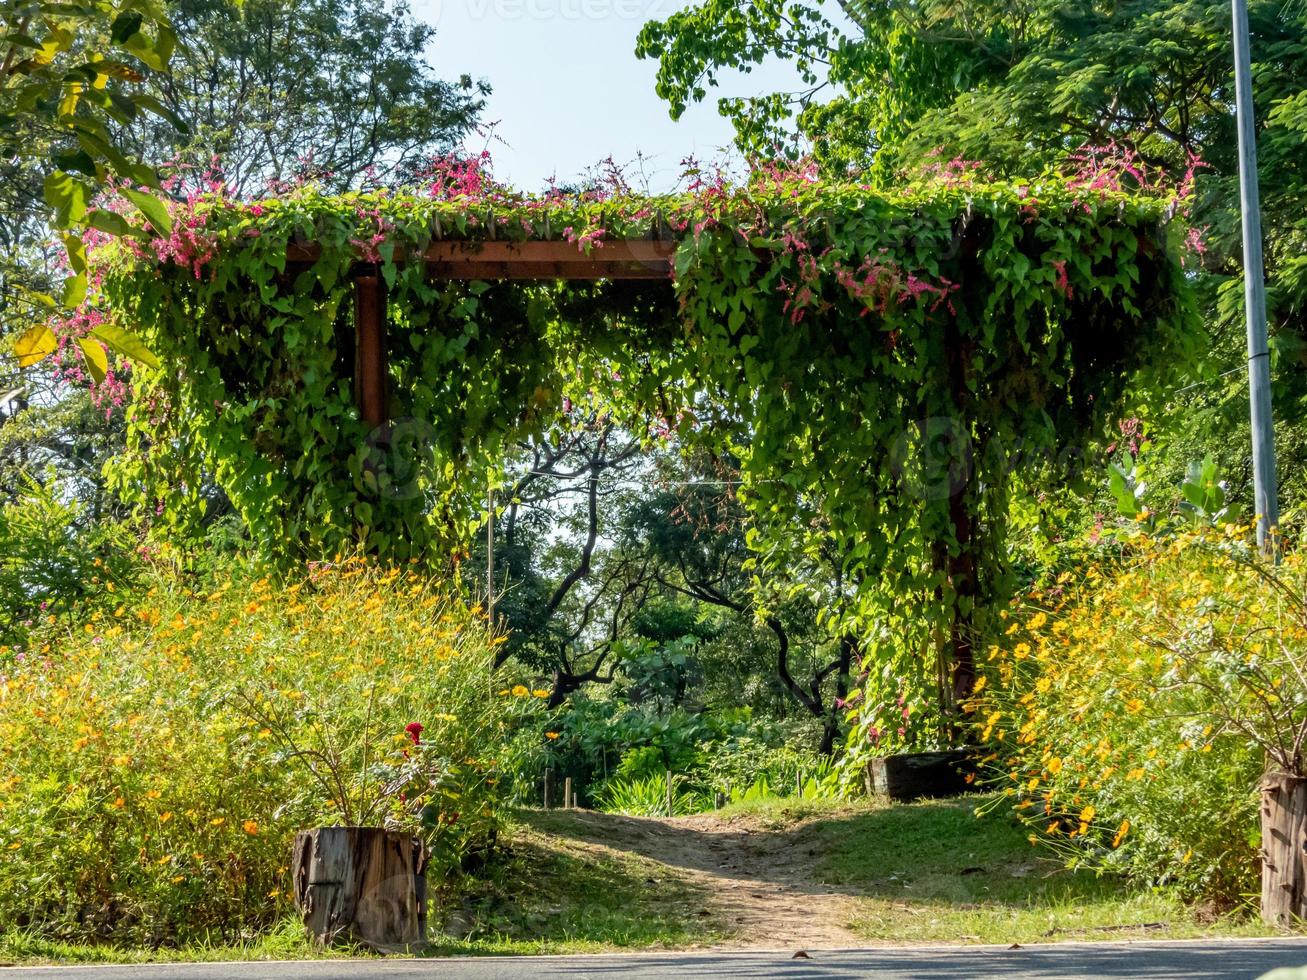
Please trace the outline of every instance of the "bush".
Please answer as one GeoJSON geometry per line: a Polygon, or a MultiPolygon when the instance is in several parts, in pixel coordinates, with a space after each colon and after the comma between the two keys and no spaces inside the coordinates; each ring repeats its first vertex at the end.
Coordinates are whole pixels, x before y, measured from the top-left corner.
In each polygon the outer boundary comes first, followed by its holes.
{"type": "Polygon", "coordinates": [[[29,479],[18,498],[0,507],[0,646],[21,646],[27,642],[31,629],[42,617],[66,615],[75,609],[91,606],[113,610],[121,599],[105,589],[106,580],[127,581],[136,563],[136,539],[122,524],[91,520],[66,485],[29,479]]]}
{"type": "Polygon", "coordinates": [[[1073,863],[1087,862],[1152,881],[1172,881],[1190,895],[1233,905],[1256,888],[1259,842],[1257,781],[1268,764],[1300,774],[1307,719],[1307,611],[1303,601],[1307,562],[1301,552],[1289,554],[1278,571],[1256,557],[1239,529],[1193,531],[1167,538],[1136,536],[1121,568],[1091,568],[1078,580],[1065,573],[1056,586],[1034,595],[990,653],[971,710],[981,739],[994,749],[988,761],[1035,831],[1031,838],[1060,847],[1073,863]]]}
{"type": "Polygon", "coordinates": [[[287,858],[297,829],[348,819],[421,831],[434,851],[429,876],[437,881],[493,836],[499,815],[498,781],[514,766],[502,747],[537,703],[523,687],[493,680],[493,639],[480,612],[413,574],[349,560],[285,585],[235,574],[200,592],[187,592],[165,577],[108,613],[92,612],[79,629],[59,632],[51,622],[26,653],[11,654],[0,673],[0,920],[62,938],[171,943],[238,938],[268,925],[287,911],[287,858]]]}
{"type": "MultiPolygon", "coordinates": [[[[601,811],[637,816],[668,816],[667,775],[663,774],[640,777],[613,778],[606,782],[596,794],[596,804],[601,811]]],[[[684,776],[672,775],[672,816],[683,816],[711,809],[712,803],[703,793],[691,787],[684,776]]]]}

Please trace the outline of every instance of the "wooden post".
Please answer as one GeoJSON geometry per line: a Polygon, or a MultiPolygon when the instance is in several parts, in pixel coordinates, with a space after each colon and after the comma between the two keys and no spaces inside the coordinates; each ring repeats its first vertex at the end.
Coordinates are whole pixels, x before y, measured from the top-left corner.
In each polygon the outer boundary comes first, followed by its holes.
{"type": "Polygon", "coordinates": [[[716,791],[714,795],[714,801],[715,809],[720,809],[725,806],[726,796],[722,791],[716,791]]]}
{"type": "Polygon", "coordinates": [[[552,768],[546,768],[544,774],[543,797],[543,807],[546,811],[551,808],[552,772],[552,768]]]}
{"type": "Polygon", "coordinates": [[[414,836],[378,828],[326,827],[299,833],[295,838],[291,862],[295,903],[312,941],[325,946],[341,941],[360,943],[380,951],[394,951],[426,941],[427,914],[425,871],[428,854],[414,836]]]}
{"type": "Polygon", "coordinates": [[[666,796],[667,814],[670,818],[675,816],[674,807],[673,778],[672,771],[669,768],[666,772],[666,796]]]}
{"type": "Polygon", "coordinates": [[[386,424],[386,306],[383,280],[374,266],[355,276],[355,316],[356,338],[355,361],[355,398],[362,420],[370,426],[377,427],[386,424]]]}
{"type": "Polygon", "coordinates": [[[1282,927],[1290,927],[1307,915],[1307,778],[1281,773],[1271,773],[1264,777],[1262,783],[1261,825],[1262,833],[1262,880],[1261,915],[1265,922],[1282,927]]]}
{"type": "Polygon", "coordinates": [[[571,809],[573,805],[572,777],[566,776],[564,783],[564,809],[571,809]]]}
{"type": "Polygon", "coordinates": [[[801,770],[796,770],[796,798],[802,799],[803,794],[803,782],[801,770]]]}

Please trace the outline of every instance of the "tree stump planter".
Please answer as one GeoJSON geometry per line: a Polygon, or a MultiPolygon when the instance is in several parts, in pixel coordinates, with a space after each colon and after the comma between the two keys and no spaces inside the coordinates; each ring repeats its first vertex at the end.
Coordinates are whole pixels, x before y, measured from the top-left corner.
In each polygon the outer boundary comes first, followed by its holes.
{"type": "Polygon", "coordinates": [[[340,942],[355,942],[383,952],[401,950],[426,942],[427,904],[425,873],[428,855],[420,841],[411,835],[378,828],[330,827],[300,832],[294,842],[292,864],[295,903],[312,941],[324,946],[340,942]]]}
{"type": "Polygon", "coordinates": [[[870,790],[875,794],[895,801],[952,796],[974,791],[974,782],[967,782],[967,774],[975,775],[976,769],[971,750],[961,749],[935,752],[894,755],[873,759],[869,767],[870,790]]]}
{"type": "Polygon", "coordinates": [[[1261,913],[1264,922],[1283,927],[1292,927],[1307,916],[1307,778],[1280,773],[1270,773],[1264,777],[1261,785],[1262,875],[1261,913]]]}

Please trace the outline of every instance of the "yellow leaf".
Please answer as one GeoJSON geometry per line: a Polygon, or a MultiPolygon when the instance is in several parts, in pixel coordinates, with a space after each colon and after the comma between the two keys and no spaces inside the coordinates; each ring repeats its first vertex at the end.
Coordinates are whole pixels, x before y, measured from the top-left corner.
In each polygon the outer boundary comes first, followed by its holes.
{"type": "Polygon", "coordinates": [[[104,381],[109,368],[107,355],[105,349],[99,342],[89,338],[84,337],[78,339],[77,343],[82,352],[85,365],[93,380],[98,384],[104,381]]]}
{"type": "Polygon", "coordinates": [[[20,336],[15,345],[15,353],[20,368],[26,368],[38,363],[57,350],[57,339],[49,327],[42,323],[31,327],[20,336]]]}

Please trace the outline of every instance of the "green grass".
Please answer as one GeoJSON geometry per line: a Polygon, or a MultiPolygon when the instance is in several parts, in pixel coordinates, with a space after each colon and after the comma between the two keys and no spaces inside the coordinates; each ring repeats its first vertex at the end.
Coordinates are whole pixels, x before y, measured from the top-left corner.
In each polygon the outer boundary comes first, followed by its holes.
{"type": "MultiPolygon", "coordinates": [[[[1167,938],[1269,934],[1267,928],[1246,912],[1220,915],[1182,903],[1172,893],[1084,870],[1073,871],[1029,842],[1028,833],[1003,806],[980,818],[975,815],[976,797],[902,805],[829,808],[820,821],[807,826],[807,845],[822,855],[816,872],[822,881],[861,894],[860,914],[850,927],[869,941],[899,943],[959,942],[998,943],[1096,939],[1167,938]]],[[[821,813],[818,808],[786,814],[784,806],[775,806],[772,814],[791,821],[821,813]]]]}
{"type": "MultiPolygon", "coordinates": [[[[1269,931],[1249,914],[1219,916],[1185,905],[1164,889],[1151,889],[1087,871],[1072,871],[1029,843],[1026,831],[1001,807],[979,820],[973,813],[979,797],[901,805],[774,799],[735,804],[716,814],[721,819],[778,835],[780,845],[810,856],[816,881],[855,897],[849,927],[868,944],[1047,942],[1065,940],[1267,935],[1269,931]]],[[[438,936],[425,955],[506,955],[697,947],[730,939],[730,930],[714,913],[713,897],[674,868],[630,851],[631,831],[596,814],[522,812],[502,856],[455,894],[436,901],[447,917],[447,935],[438,936]]],[[[271,932],[243,943],[190,946],[182,949],[125,949],[107,946],[73,946],[16,931],[0,935],[0,963],[95,962],[292,959],[359,954],[349,950],[322,953],[305,943],[298,923],[289,919],[271,932]]]]}
{"type": "Polygon", "coordinates": [[[443,952],[522,954],[595,951],[640,948],[673,948],[709,944],[723,937],[708,917],[706,896],[657,861],[604,846],[591,832],[587,846],[567,837],[574,825],[566,813],[527,812],[514,832],[511,855],[473,885],[456,917],[466,923],[466,938],[440,941],[443,952]]]}
{"type": "Polygon", "coordinates": [[[349,957],[357,951],[348,950],[315,951],[306,940],[302,927],[295,919],[286,919],[269,932],[245,942],[194,943],[183,947],[128,947],[112,944],[76,944],[46,938],[30,931],[14,929],[0,934],[0,966],[19,964],[30,965],[51,963],[70,964],[92,963],[131,964],[155,962],[246,961],[303,959],[314,957],[349,957]]]}

